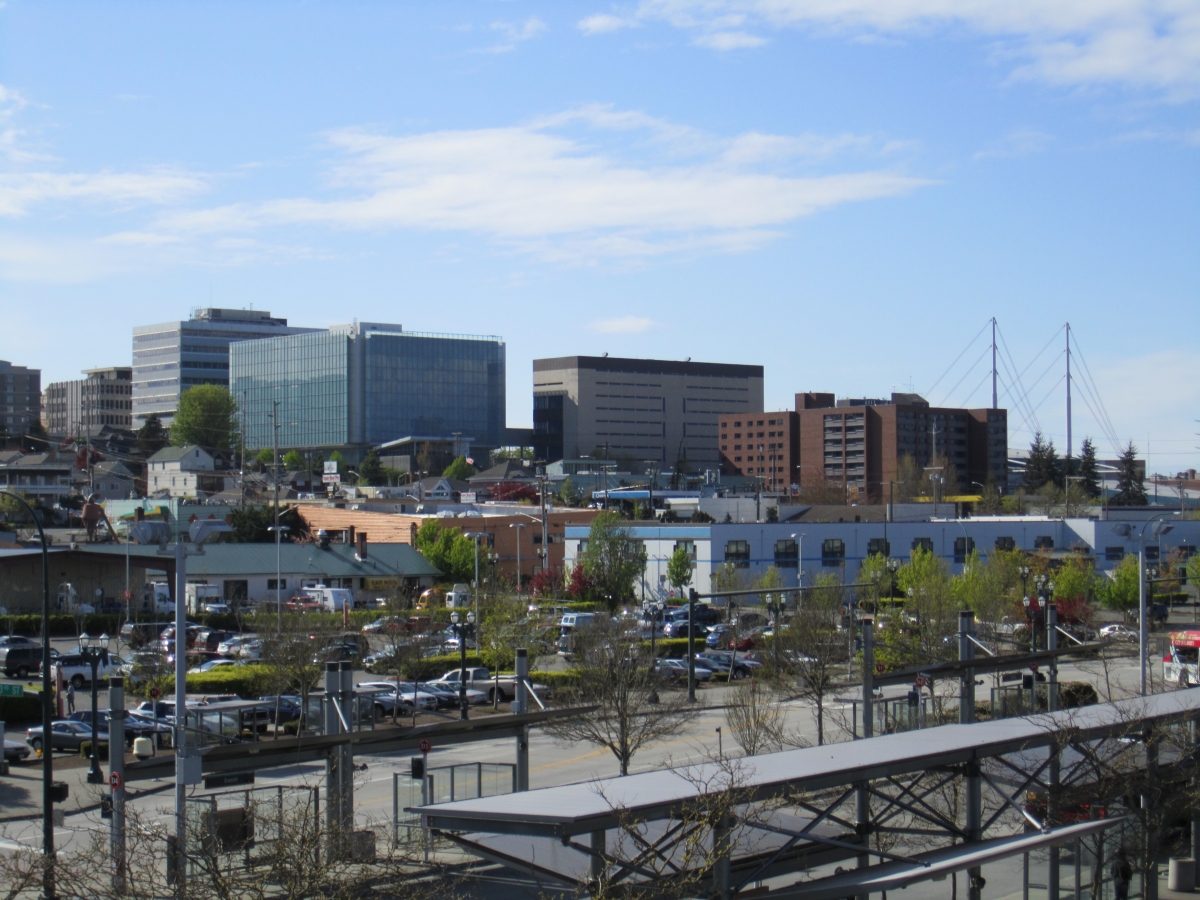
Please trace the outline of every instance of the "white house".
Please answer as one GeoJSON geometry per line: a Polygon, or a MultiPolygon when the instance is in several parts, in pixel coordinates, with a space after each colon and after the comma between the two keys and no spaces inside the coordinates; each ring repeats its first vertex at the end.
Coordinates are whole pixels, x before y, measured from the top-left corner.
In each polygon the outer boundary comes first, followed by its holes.
{"type": "Polygon", "coordinates": [[[226,488],[226,476],[218,471],[218,459],[212,453],[196,445],[186,445],[179,447],[167,447],[150,457],[147,466],[147,492],[150,497],[192,498],[202,499],[219,493],[226,488]]]}

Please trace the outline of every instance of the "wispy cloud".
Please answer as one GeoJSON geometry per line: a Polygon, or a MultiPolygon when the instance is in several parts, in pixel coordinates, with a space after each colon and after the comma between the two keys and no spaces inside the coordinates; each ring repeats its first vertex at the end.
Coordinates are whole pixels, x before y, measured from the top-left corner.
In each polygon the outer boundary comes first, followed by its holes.
{"type": "Polygon", "coordinates": [[[974,155],[975,159],[1013,158],[1027,156],[1044,152],[1050,147],[1054,140],[1052,135],[1033,129],[1024,128],[1011,131],[1000,139],[989,144],[974,155]]]}
{"type": "MultiPolygon", "coordinates": [[[[637,115],[591,109],[587,112],[572,111],[523,126],[391,136],[356,130],[334,131],[327,139],[339,157],[330,174],[331,187],[342,196],[330,199],[300,197],[165,214],[151,231],[193,236],[242,233],[278,226],[314,226],[375,231],[393,229],[477,233],[517,251],[550,259],[578,261],[672,253],[698,246],[736,249],[758,243],[796,220],[842,204],[904,195],[929,182],[888,168],[803,174],[758,169],[762,154],[746,153],[746,142],[712,140],[704,157],[685,161],[634,161],[603,153],[561,131],[564,125],[583,120],[593,127],[636,128],[637,115]]],[[[657,127],[653,119],[640,124],[645,131],[657,127]]],[[[799,147],[817,143],[812,139],[800,139],[799,147]]],[[[770,136],[758,135],[754,141],[769,143],[770,136]]]]}
{"type": "Polygon", "coordinates": [[[594,14],[579,21],[576,26],[586,34],[603,34],[615,32],[623,29],[636,27],[640,24],[637,19],[632,17],[625,17],[609,14],[594,14]]]}
{"type": "Polygon", "coordinates": [[[514,23],[499,21],[492,23],[490,27],[493,31],[500,33],[504,39],[501,44],[488,48],[489,52],[509,52],[515,49],[518,44],[533,39],[547,30],[547,25],[540,19],[535,16],[531,16],[522,23],[514,23]]]}
{"type": "Polygon", "coordinates": [[[995,49],[1000,57],[1014,60],[1013,76],[1066,85],[1116,84],[1186,95],[1200,93],[1200,4],[1184,0],[900,0],[891,3],[878,0],[643,0],[629,19],[639,22],[659,21],[694,33],[696,44],[722,50],[751,46],[763,40],[753,30],[801,29],[824,34],[841,34],[852,40],[918,37],[969,31],[999,42],[995,49]]]}
{"type": "Polygon", "coordinates": [[[89,173],[26,172],[0,175],[0,217],[18,217],[27,214],[32,207],[50,202],[83,201],[124,207],[149,204],[160,205],[172,204],[203,191],[208,187],[203,179],[193,174],[166,169],[140,173],[105,172],[89,173]]]}
{"type": "Polygon", "coordinates": [[[593,332],[603,334],[629,334],[642,333],[649,330],[656,324],[652,319],[631,315],[620,317],[594,321],[587,326],[593,332]]]}

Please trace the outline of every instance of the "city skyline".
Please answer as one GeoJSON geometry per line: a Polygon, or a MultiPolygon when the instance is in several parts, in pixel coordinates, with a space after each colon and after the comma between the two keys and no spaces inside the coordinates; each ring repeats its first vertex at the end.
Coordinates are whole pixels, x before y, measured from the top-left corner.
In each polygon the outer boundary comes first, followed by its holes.
{"type": "MultiPolygon", "coordinates": [[[[957,376],[928,391],[990,316],[998,318],[1019,369],[1070,320],[1118,437],[1149,453],[1151,472],[1196,467],[1197,371],[1197,170],[1200,55],[1189,41],[1197,14],[1129,0],[1097,9],[975,5],[951,17],[929,1],[884,14],[862,4],[758,3],[482,3],[177,9],[41,7],[16,0],[0,9],[7,63],[0,75],[0,275],[9,327],[0,336],[0,359],[43,370],[42,384],[78,378],[81,368],[129,364],[132,327],[183,317],[194,307],[266,308],[298,325],[324,328],[353,316],[425,332],[497,334],[508,343],[508,425],[531,424],[532,359],[574,354],[764,364],[766,409],[789,409],[794,392],[833,389],[841,396],[878,396],[911,388],[935,404],[988,406],[974,374],[943,398],[957,376]]],[[[1039,425],[1065,450],[1063,394],[1052,349],[1028,373],[1039,425]]],[[[1103,457],[1114,456],[1104,429],[1077,399],[1073,445],[1091,435],[1103,457]]],[[[1028,446],[1030,425],[1012,414],[1010,447],[1028,446]]]]}

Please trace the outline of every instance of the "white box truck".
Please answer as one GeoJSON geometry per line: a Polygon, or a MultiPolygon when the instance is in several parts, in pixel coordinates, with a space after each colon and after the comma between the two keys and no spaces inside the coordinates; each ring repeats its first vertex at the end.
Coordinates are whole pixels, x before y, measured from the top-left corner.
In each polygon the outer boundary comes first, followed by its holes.
{"type": "Polygon", "coordinates": [[[193,583],[187,583],[185,590],[187,611],[192,614],[197,614],[203,611],[205,604],[223,602],[221,586],[216,585],[193,583]]]}
{"type": "Polygon", "coordinates": [[[466,608],[471,606],[471,596],[468,584],[459,583],[454,585],[452,591],[446,593],[445,597],[447,609],[466,608]]]}
{"type": "Polygon", "coordinates": [[[323,610],[328,611],[340,611],[344,608],[354,609],[354,595],[352,590],[344,588],[332,588],[322,585],[311,587],[306,587],[302,589],[303,594],[320,603],[323,610]]]}

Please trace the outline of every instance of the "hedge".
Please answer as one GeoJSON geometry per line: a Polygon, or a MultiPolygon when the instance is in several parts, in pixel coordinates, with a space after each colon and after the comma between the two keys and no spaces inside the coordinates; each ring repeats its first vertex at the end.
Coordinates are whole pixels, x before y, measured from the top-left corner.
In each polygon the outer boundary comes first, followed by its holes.
{"type": "MultiPolygon", "coordinates": [[[[653,641],[654,651],[659,658],[685,659],[687,655],[688,643],[688,638],[662,638],[653,641]]],[[[703,638],[698,637],[693,640],[697,652],[703,652],[708,649],[703,638]]],[[[651,642],[647,640],[642,642],[642,649],[648,657],[651,651],[651,642]]]]}
{"type": "MultiPolygon", "coordinates": [[[[189,674],[186,679],[186,691],[192,694],[236,694],[240,697],[248,699],[258,698],[273,689],[273,672],[271,667],[262,665],[220,667],[209,672],[189,674]]],[[[161,696],[172,697],[174,690],[174,677],[169,675],[140,685],[137,692],[144,693],[152,686],[158,687],[161,696]]]]}
{"type": "MultiPolygon", "coordinates": [[[[0,633],[13,634],[36,638],[42,635],[42,618],[40,614],[15,615],[0,616],[0,633]]],[[[107,633],[115,637],[119,630],[122,619],[120,615],[104,614],[94,614],[82,617],[82,631],[95,635],[107,633]]],[[[79,633],[76,616],[54,613],[50,618],[50,637],[74,637],[79,633]]]]}
{"type": "Polygon", "coordinates": [[[572,671],[534,671],[529,673],[530,683],[544,685],[552,691],[578,687],[580,679],[579,673],[572,671]]]}
{"type": "Polygon", "coordinates": [[[41,722],[42,713],[41,694],[26,692],[23,696],[19,697],[0,696],[0,719],[10,725],[27,722],[41,722]]]}
{"type": "MultiPolygon", "coordinates": [[[[460,668],[462,663],[461,658],[457,653],[409,661],[400,668],[404,677],[415,680],[433,680],[451,670],[460,668]]],[[[466,657],[466,667],[482,667],[483,662],[477,654],[468,653],[466,657]]]]}

